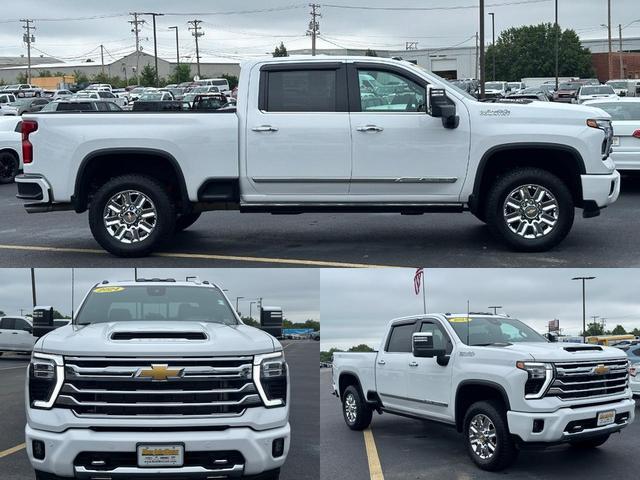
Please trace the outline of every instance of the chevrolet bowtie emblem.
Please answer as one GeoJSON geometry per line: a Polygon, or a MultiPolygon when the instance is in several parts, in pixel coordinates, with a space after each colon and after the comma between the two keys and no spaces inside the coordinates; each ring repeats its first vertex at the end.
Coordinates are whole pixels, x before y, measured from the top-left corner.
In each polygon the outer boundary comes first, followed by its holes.
{"type": "Polygon", "coordinates": [[[170,378],[180,378],[183,374],[184,368],[180,368],[170,369],[167,364],[152,364],[151,367],[147,367],[139,369],[136,374],[136,377],[142,377],[151,378],[155,381],[166,381],[170,378]]]}
{"type": "Polygon", "coordinates": [[[595,367],[594,368],[594,373],[598,375],[604,375],[608,373],[609,373],[610,369],[609,367],[603,364],[600,364],[595,367]]]}

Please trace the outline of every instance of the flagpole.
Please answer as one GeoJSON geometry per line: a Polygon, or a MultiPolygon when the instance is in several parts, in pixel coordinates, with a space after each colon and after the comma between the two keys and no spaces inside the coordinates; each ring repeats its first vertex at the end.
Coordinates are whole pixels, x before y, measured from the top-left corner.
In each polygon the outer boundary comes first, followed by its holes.
{"type": "Polygon", "coordinates": [[[426,314],[427,313],[426,298],[426,279],[424,275],[423,276],[423,283],[422,287],[423,293],[423,306],[424,312],[422,313],[426,314]]]}

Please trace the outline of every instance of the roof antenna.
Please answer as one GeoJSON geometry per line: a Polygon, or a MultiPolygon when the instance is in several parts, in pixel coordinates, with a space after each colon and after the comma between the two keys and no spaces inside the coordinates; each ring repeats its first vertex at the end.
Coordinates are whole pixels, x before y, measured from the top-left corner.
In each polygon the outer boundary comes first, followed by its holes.
{"type": "Polygon", "coordinates": [[[469,307],[470,303],[468,299],[467,301],[467,342],[466,342],[469,347],[470,345],[470,339],[469,341],[470,335],[470,325],[469,327],[470,320],[469,316],[470,306],[469,307]]]}

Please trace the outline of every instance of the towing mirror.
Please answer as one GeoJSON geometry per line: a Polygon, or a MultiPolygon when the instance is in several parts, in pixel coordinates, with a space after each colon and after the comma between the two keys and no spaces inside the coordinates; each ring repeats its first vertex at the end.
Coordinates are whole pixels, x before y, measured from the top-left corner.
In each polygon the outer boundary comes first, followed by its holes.
{"type": "Polygon", "coordinates": [[[35,307],[33,311],[33,329],[32,333],[34,337],[39,338],[45,335],[51,331],[55,329],[53,321],[53,307],[35,307]]]}
{"type": "Polygon", "coordinates": [[[435,88],[428,84],[427,89],[427,113],[433,117],[442,119],[442,123],[445,128],[452,129],[456,128],[459,124],[459,118],[456,114],[456,105],[452,100],[448,98],[444,89],[440,88],[435,88]]]}
{"type": "Polygon", "coordinates": [[[447,354],[444,349],[438,349],[434,348],[433,337],[432,333],[428,332],[418,332],[412,334],[412,351],[414,357],[424,358],[443,357],[447,354]]]}

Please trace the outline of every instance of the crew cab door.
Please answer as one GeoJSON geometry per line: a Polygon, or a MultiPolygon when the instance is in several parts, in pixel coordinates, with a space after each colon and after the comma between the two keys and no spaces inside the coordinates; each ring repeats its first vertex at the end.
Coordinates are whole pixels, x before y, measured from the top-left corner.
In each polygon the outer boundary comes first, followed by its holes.
{"type": "Polygon", "coordinates": [[[468,114],[463,103],[454,98],[460,120],[458,128],[444,129],[441,118],[435,118],[426,114],[426,81],[408,70],[408,67],[356,62],[349,64],[348,73],[353,149],[353,169],[350,194],[355,201],[362,199],[369,201],[414,201],[425,202],[458,201],[466,173],[470,142],[468,114]]]}
{"type": "Polygon", "coordinates": [[[385,408],[403,411],[407,404],[407,377],[412,356],[411,338],[416,326],[415,321],[393,324],[383,348],[378,354],[375,367],[376,381],[376,390],[382,401],[385,408]]]}
{"type": "MultiPolygon", "coordinates": [[[[258,79],[253,71],[246,118],[246,170],[250,187],[259,194],[271,195],[270,201],[276,200],[272,195],[347,195],[351,172],[351,151],[350,122],[348,110],[345,65],[341,62],[286,63],[262,65],[258,79]],[[254,78],[259,82],[259,88],[255,85],[254,78]]],[[[327,197],[305,197],[307,201],[321,201],[327,197]]]]}
{"type": "MultiPolygon", "coordinates": [[[[449,419],[447,412],[451,400],[452,358],[446,366],[439,365],[436,358],[418,358],[412,356],[407,378],[408,382],[408,399],[410,399],[412,411],[417,414],[421,414],[436,418],[449,419]]],[[[443,348],[446,352],[450,357],[453,350],[453,343],[442,325],[435,319],[426,319],[419,322],[418,331],[432,333],[435,349],[443,348]]]]}

